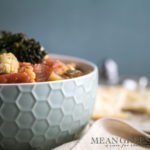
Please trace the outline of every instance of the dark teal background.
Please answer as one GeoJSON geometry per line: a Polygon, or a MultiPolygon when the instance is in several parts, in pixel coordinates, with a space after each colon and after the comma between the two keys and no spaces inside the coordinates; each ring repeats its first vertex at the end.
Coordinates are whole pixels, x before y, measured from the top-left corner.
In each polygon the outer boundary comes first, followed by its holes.
{"type": "Polygon", "coordinates": [[[122,74],[143,75],[150,76],[150,6],[150,0],[0,0],[0,30],[9,30],[17,32],[23,31],[32,37],[36,37],[46,48],[51,53],[59,53],[83,57],[96,63],[97,63],[107,57],[113,58],[120,64],[120,70],[122,74]]]}

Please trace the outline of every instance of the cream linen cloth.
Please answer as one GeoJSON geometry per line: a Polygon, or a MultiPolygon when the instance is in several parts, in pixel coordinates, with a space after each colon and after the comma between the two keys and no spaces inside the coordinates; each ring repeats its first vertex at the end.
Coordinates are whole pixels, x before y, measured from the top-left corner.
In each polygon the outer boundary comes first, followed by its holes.
{"type": "Polygon", "coordinates": [[[144,135],[141,135],[140,131],[135,127],[130,124],[125,122],[125,123],[120,120],[116,119],[111,119],[111,117],[108,121],[107,118],[105,119],[101,119],[95,122],[79,139],[79,140],[74,141],[64,144],[63,145],[56,148],[53,150],[146,150],[150,149],[150,137],[148,134],[149,137],[145,137],[144,135]]]}

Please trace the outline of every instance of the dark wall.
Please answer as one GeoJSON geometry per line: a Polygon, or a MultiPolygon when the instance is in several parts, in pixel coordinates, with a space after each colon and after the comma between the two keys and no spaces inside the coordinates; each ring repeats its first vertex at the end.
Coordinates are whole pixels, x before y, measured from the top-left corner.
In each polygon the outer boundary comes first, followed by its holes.
{"type": "Polygon", "coordinates": [[[36,37],[46,48],[51,53],[59,53],[83,57],[97,63],[107,57],[112,57],[119,63],[122,74],[145,75],[150,76],[150,6],[150,0],[0,0],[0,30],[8,30],[20,32],[20,31],[25,32],[32,37],[36,37]]]}

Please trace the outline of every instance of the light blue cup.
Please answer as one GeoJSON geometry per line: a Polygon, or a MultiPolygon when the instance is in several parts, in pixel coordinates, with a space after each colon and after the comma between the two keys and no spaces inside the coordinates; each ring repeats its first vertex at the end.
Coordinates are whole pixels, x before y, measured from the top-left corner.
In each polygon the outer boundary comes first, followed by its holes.
{"type": "Polygon", "coordinates": [[[80,66],[84,70],[90,70],[90,73],[83,76],[72,79],[58,81],[38,83],[18,84],[0,84],[0,150],[28,150],[33,149],[48,150],[65,142],[69,141],[73,139],[75,134],[81,131],[88,122],[91,116],[95,99],[98,75],[97,74],[97,67],[93,63],[80,59],[72,57],[64,56],[52,55],[52,57],[60,59],[66,62],[73,62],[80,66]]]}

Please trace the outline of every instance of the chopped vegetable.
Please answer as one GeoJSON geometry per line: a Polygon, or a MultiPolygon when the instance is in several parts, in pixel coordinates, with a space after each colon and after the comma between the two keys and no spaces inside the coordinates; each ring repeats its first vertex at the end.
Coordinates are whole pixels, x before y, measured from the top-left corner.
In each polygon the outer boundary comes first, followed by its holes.
{"type": "Polygon", "coordinates": [[[23,72],[24,73],[16,73],[6,74],[0,75],[0,83],[30,83],[31,82],[30,78],[27,73],[23,72]]]}
{"type": "Polygon", "coordinates": [[[62,80],[63,78],[59,75],[53,71],[52,71],[49,77],[49,81],[51,81],[62,80]]]}
{"type": "Polygon", "coordinates": [[[0,74],[9,73],[17,73],[19,68],[19,63],[16,57],[11,53],[2,53],[4,54],[0,54],[0,74]]]}
{"type": "Polygon", "coordinates": [[[48,65],[42,64],[36,64],[32,67],[34,67],[34,71],[36,75],[36,81],[39,82],[48,81],[51,70],[51,69],[48,65]]]}
{"type": "Polygon", "coordinates": [[[67,70],[64,74],[64,75],[69,77],[70,78],[78,77],[83,75],[83,73],[79,70],[67,70]]]}
{"type": "Polygon", "coordinates": [[[67,64],[65,64],[59,60],[55,60],[53,63],[52,68],[54,72],[60,75],[64,74],[68,69],[66,65],[67,64]]]}
{"type": "Polygon", "coordinates": [[[20,63],[20,65],[19,72],[23,72],[27,73],[30,78],[31,83],[32,82],[36,82],[35,81],[36,76],[34,71],[33,70],[33,66],[29,63],[20,63]]]}

